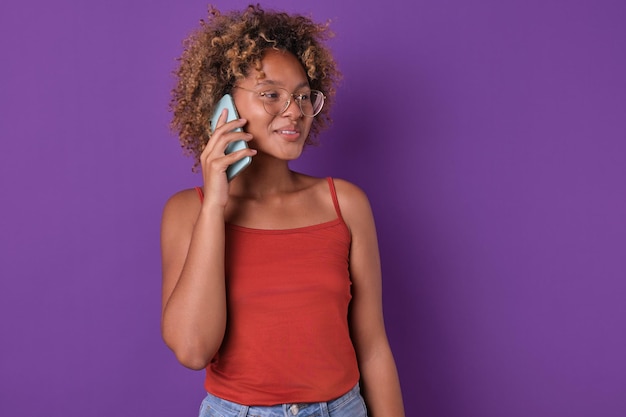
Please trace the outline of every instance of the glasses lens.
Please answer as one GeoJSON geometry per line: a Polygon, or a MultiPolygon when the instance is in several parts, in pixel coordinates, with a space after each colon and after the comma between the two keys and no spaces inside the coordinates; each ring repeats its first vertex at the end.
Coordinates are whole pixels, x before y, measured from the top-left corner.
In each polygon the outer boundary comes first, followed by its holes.
{"type": "MultiPolygon", "coordinates": [[[[276,88],[271,90],[267,90],[261,93],[261,97],[263,101],[264,107],[267,112],[272,115],[278,115],[283,113],[287,108],[292,97],[292,96],[287,90],[280,88],[276,88]]],[[[297,93],[293,94],[293,99],[295,99],[304,115],[307,116],[312,117],[318,114],[322,109],[324,102],[324,94],[316,90],[312,90],[307,93],[297,93]]]]}
{"type": "Polygon", "coordinates": [[[272,115],[278,115],[282,113],[286,108],[287,101],[290,99],[290,94],[285,90],[280,88],[276,88],[271,90],[267,90],[260,94],[263,101],[264,107],[267,112],[272,115]]]}
{"type": "Polygon", "coordinates": [[[321,110],[323,106],[324,102],[324,95],[320,91],[312,90],[308,93],[302,94],[296,96],[303,114],[306,116],[312,117],[318,114],[321,110]]]}

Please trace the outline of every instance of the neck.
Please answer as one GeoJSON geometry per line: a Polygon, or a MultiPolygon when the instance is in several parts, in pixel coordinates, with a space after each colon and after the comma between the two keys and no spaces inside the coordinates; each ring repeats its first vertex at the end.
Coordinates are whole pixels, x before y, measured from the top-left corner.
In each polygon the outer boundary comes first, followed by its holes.
{"type": "Polygon", "coordinates": [[[258,154],[253,159],[253,163],[241,173],[231,184],[231,194],[245,198],[262,199],[264,197],[293,191],[296,187],[297,178],[295,173],[289,169],[288,161],[279,160],[258,154]]]}

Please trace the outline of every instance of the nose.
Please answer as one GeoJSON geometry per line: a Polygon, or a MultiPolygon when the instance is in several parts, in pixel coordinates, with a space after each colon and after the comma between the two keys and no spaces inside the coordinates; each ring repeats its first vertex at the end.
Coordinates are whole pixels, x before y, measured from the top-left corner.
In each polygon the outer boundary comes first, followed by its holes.
{"type": "Polygon", "coordinates": [[[290,99],[289,104],[285,110],[284,111],[282,115],[289,118],[301,118],[303,115],[302,111],[298,104],[296,99],[292,96],[290,99]]]}

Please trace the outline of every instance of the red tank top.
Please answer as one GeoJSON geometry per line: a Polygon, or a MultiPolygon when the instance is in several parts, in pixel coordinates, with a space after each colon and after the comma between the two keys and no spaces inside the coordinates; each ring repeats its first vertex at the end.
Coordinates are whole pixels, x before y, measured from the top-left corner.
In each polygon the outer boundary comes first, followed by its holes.
{"type": "Polygon", "coordinates": [[[282,230],[255,229],[226,224],[226,273],[228,312],[227,328],[224,340],[217,354],[206,369],[205,389],[214,395],[240,404],[251,405],[329,401],[349,391],[359,380],[358,366],[348,327],[348,309],[351,298],[351,284],[349,270],[350,233],[341,215],[332,178],[328,178],[330,193],[338,216],[335,220],[311,226],[282,230]]]}

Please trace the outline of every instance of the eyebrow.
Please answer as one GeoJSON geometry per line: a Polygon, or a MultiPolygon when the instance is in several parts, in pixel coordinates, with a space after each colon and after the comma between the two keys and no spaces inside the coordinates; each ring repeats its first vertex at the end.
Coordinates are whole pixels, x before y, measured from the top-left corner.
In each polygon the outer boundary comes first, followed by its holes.
{"type": "MultiPolygon", "coordinates": [[[[271,85],[275,86],[284,87],[284,84],[278,81],[273,80],[269,79],[267,79],[258,83],[257,86],[261,85],[271,85]]],[[[309,83],[308,81],[304,81],[302,82],[296,86],[296,90],[305,87],[309,87],[309,83]]]]}

